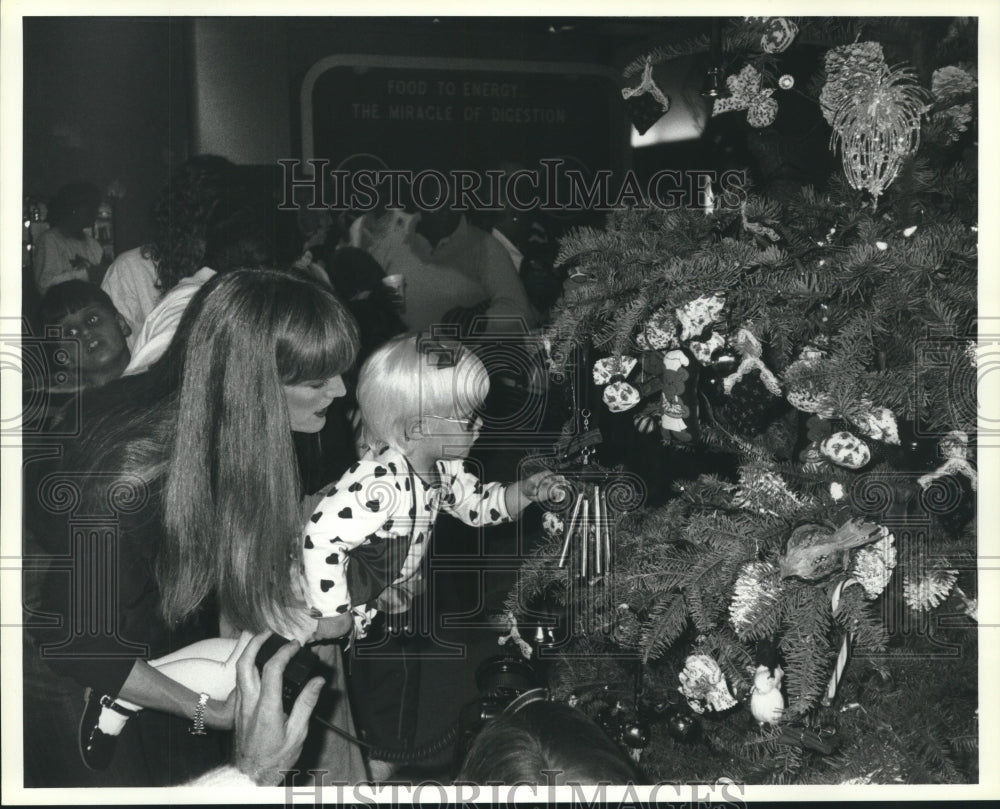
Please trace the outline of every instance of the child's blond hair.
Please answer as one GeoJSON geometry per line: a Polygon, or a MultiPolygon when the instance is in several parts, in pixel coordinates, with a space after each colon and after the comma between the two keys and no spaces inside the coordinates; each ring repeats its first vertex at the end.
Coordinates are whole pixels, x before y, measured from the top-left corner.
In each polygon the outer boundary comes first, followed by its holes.
{"type": "Polygon", "coordinates": [[[393,338],[372,353],[360,371],[357,392],[361,414],[364,440],[373,448],[389,446],[399,450],[405,437],[412,437],[414,428],[428,416],[457,417],[467,415],[481,407],[489,390],[489,380],[485,367],[475,354],[457,343],[442,341],[426,335],[409,334],[393,338]]]}

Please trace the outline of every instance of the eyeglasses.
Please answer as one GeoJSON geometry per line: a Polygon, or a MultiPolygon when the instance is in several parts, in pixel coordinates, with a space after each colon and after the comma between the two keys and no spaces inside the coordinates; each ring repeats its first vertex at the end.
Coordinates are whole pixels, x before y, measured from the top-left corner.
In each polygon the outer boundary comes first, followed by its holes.
{"type": "Polygon", "coordinates": [[[442,420],[453,422],[461,425],[463,431],[468,432],[474,431],[477,426],[482,426],[482,419],[480,415],[475,413],[463,418],[457,417],[447,417],[429,414],[429,417],[442,420]]]}

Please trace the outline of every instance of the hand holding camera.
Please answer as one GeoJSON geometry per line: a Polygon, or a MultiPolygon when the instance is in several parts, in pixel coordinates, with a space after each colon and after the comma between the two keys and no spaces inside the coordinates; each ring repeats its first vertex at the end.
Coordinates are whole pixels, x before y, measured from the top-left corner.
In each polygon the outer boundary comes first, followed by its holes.
{"type": "Polygon", "coordinates": [[[323,676],[302,676],[316,673],[317,669],[302,654],[317,662],[316,657],[295,642],[288,642],[276,635],[265,633],[253,637],[237,663],[237,673],[234,764],[240,771],[249,776],[259,785],[275,785],[281,782],[282,772],[291,769],[300,754],[307,735],[309,719],[317,704],[324,681],[323,676]]]}

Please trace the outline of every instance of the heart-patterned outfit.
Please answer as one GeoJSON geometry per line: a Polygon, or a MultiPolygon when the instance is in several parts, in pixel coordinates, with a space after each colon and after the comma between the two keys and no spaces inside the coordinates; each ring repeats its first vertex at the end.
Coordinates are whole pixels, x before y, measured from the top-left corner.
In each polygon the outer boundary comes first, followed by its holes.
{"type": "Polygon", "coordinates": [[[370,451],[349,469],[319,502],[302,533],[302,557],[307,601],[314,617],[330,617],[352,611],[358,638],[365,636],[369,623],[379,610],[392,613],[406,612],[414,596],[422,591],[421,562],[426,552],[436,518],[443,510],[470,526],[486,526],[512,521],[505,504],[506,485],[496,482],[484,484],[468,470],[462,459],[436,461],[440,484],[432,485],[416,474],[406,457],[398,451],[387,447],[378,452],[370,451]]]}

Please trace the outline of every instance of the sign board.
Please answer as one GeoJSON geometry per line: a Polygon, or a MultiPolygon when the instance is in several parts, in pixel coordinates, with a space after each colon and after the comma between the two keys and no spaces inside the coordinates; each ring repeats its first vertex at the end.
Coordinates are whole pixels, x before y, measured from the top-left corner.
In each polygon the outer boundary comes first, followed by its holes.
{"type": "Polygon", "coordinates": [[[599,169],[622,170],[626,152],[628,131],[617,75],[607,67],[581,64],[441,58],[340,55],[322,58],[306,73],[301,92],[303,157],[329,160],[329,168],[363,168],[467,170],[484,171],[507,161],[535,169],[541,159],[564,159],[567,165],[589,174],[599,169]]]}

